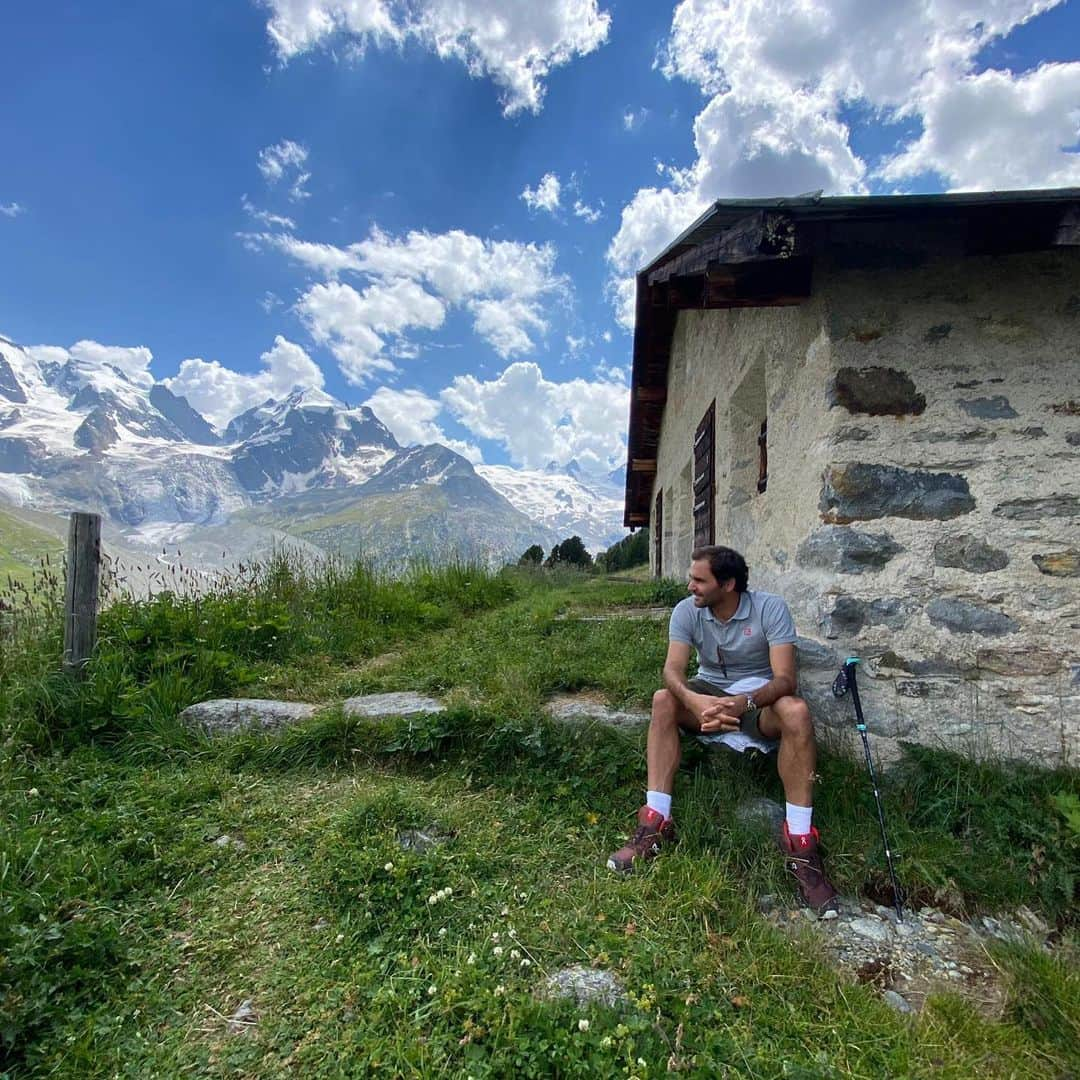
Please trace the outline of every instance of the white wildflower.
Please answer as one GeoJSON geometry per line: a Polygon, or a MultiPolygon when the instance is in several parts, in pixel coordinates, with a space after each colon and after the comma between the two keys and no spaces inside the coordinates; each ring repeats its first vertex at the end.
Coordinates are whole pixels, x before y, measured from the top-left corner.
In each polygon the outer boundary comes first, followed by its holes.
{"type": "Polygon", "coordinates": [[[499,946],[495,946],[493,950],[493,954],[497,957],[501,956],[503,953],[503,947],[499,946]]]}
{"type": "Polygon", "coordinates": [[[429,997],[435,996],[437,989],[436,985],[433,984],[428,987],[427,993],[429,997]]]}
{"type": "Polygon", "coordinates": [[[532,962],[529,958],[525,958],[520,961],[520,968],[527,968],[531,966],[532,962]]]}
{"type": "Polygon", "coordinates": [[[447,933],[447,929],[444,927],[438,931],[438,937],[445,937],[447,933]]]}
{"type": "Polygon", "coordinates": [[[505,993],[505,986],[500,984],[496,986],[493,992],[495,996],[503,996],[505,993]]]}
{"type": "Polygon", "coordinates": [[[394,867],[394,862],[387,862],[384,866],[384,870],[388,873],[393,871],[394,867]]]}
{"type": "Polygon", "coordinates": [[[476,961],[476,954],[471,951],[466,960],[466,964],[470,965],[474,965],[476,961]]]}
{"type": "Polygon", "coordinates": [[[435,894],[431,894],[428,898],[428,904],[432,906],[438,903],[439,897],[435,894]]]}
{"type": "Polygon", "coordinates": [[[581,1032],[586,1032],[589,1030],[590,1024],[589,1020],[583,1018],[578,1020],[577,1028],[581,1032]]]}
{"type": "Polygon", "coordinates": [[[521,954],[519,950],[515,948],[511,950],[510,955],[512,959],[516,959],[520,958],[521,954]]]}

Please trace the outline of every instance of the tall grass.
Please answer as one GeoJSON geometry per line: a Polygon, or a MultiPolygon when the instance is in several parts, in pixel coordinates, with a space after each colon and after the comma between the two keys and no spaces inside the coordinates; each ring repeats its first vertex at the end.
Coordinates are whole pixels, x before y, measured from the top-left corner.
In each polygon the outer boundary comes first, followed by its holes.
{"type": "Polygon", "coordinates": [[[30,587],[12,583],[0,609],[0,732],[34,746],[114,738],[166,722],[189,704],[212,696],[263,696],[269,684],[289,690],[292,697],[322,672],[366,658],[420,633],[449,627],[456,619],[507,602],[518,589],[512,576],[461,562],[442,567],[418,563],[395,580],[377,573],[364,563],[333,560],[313,566],[282,553],[265,562],[243,566],[199,592],[163,590],[144,598],[122,590],[106,596],[99,622],[98,645],[80,681],[60,673],[63,627],[62,586],[54,569],[44,565],[30,587]]]}

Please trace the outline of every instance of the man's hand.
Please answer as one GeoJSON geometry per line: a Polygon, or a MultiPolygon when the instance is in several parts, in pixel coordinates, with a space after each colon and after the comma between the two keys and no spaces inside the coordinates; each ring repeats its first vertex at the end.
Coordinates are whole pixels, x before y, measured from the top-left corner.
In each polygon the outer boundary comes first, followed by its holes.
{"type": "Polygon", "coordinates": [[[748,703],[746,695],[741,694],[730,697],[713,697],[709,699],[710,704],[700,716],[702,733],[725,733],[739,730],[741,716],[746,710],[748,703]]]}

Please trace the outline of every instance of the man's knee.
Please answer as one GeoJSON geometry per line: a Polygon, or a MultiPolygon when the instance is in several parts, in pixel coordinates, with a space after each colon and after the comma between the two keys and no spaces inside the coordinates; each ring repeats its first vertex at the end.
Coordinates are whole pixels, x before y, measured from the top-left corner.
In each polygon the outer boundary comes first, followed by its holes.
{"type": "Polygon", "coordinates": [[[791,695],[784,697],[773,703],[772,708],[778,719],[782,736],[802,740],[812,740],[814,736],[814,727],[809,708],[802,698],[791,695]]]}
{"type": "Polygon", "coordinates": [[[660,689],[655,692],[652,699],[651,716],[653,723],[668,724],[677,724],[680,707],[679,702],[668,689],[660,689]]]}

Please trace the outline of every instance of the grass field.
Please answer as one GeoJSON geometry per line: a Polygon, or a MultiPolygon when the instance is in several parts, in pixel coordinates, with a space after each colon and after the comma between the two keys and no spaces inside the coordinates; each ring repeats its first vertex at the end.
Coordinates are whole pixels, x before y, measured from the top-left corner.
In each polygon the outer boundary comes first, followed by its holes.
{"type": "MultiPolygon", "coordinates": [[[[1058,948],[994,947],[1008,1001],[1000,1018],[985,1018],[958,996],[936,995],[916,1018],[897,1015],[873,991],[833,971],[811,941],[785,937],[755,913],[759,894],[789,889],[768,838],[734,825],[733,809],[746,795],[779,793],[770,771],[689,757],[677,788],[682,843],[642,874],[616,879],[603,862],[624,837],[642,793],[642,737],[594,727],[563,727],[544,719],[543,701],[554,692],[593,689],[615,704],[643,706],[653,690],[665,646],[663,625],[636,618],[587,623],[560,615],[671,600],[678,586],[557,574],[492,575],[470,567],[419,571],[402,582],[383,582],[357,569],[314,580],[281,564],[233,595],[113,606],[103,624],[102,649],[86,682],[74,687],[55,678],[56,629],[46,611],[0,654],[0,814],[0,1075],[16,1077],[656,1076],[665,1072],[734,1077],[1062,1077],[1077,1074],[1080,1029],[1075,893],[1080,851],[1078,775],[967,762],[917,747],[884,779],[907,887],[928,898],[945,891],[970,914],[1031,906],[1058,928],[1058,948]],[[285,734],[208,742],[176,724],[176,712],[192,699],[234,693],[323,701],[324,712],[285,734]],[[537,993],[549,973],[576,963],[616,973],[631,996],[623,1009],[545,1000],[537,993]],[[358,722],[335,706],[347,694],[407,688],[438,694],[449,703],[446,713],[404,721],[358,722]],[[400,835],[411,828],[433,832],[443,841],[428,851],[402,850],[400,835]],[[252,1023],[229,1022],[243,1002],[252,1023]]],[[[882,873],[872,799],[858,764],[824,754],[818,803],[838,887],[856,895],[882,873]]]]}

